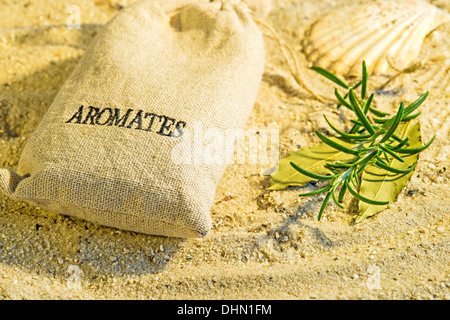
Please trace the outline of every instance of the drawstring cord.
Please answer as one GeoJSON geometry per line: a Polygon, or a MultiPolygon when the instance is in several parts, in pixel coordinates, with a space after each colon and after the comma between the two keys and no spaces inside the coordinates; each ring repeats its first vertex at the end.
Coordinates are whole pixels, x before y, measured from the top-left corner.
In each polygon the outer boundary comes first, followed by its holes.
{"type": "Polygon", "coordinates": [[[259,19],[253,15],[250,15],[255,23],[267,29],[271,34],[263,33],[264,36],[271,39],[276,41],[285,61],[290,73],[299,86],[303,88],[315,98],[321,102],[325,100],[321,97],[312,89],[306,84],[301,75],[299,65],[295,55],[291,48],[281,40],[277,33],[271,26],[259,19]]]}

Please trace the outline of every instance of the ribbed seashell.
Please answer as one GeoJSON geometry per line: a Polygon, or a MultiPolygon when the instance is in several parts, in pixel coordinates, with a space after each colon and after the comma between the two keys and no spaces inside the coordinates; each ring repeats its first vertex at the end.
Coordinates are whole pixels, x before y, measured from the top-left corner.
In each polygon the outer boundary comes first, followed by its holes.
{"type": "Polygon", "coordinates": [[[450,57],[445,59],[444,57],[439,56],[437,57],[431,57],[431,60],[419,65],[416,69],[411,72],[405,73],[396,78],[390,78],[394,81],[388,81],[387,84],[382,86],[382,90],[390,91],[404,86],[410,89],[414,92],[414,90],[419,92],[427,90],[434,93],[437,96],[445,97],[446,99],[450,98],[450,57]]]}
{"type": "Polygon", "coordinates": [[[440,25],[450,20],[450,14],[421,0],[406,0],[404,1],[380,1],[375,3],[342,7],[329,13],[315,22],[306,33],[303,49],[309,61],[316,65],[345,76],[360,76],[362,61],[365,60],[369,74],[391,75],[396,69],[403,69],[409,66],[419,54],[425,37],[440,25]]]}

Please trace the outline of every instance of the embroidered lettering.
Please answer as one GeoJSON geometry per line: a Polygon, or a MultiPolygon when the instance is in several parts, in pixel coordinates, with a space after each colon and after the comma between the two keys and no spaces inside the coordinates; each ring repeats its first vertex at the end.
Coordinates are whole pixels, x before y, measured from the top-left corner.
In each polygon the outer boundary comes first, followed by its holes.
{"type": "Polygon", "coordinates": [[[145,118],[150,117],[150,121],[148,127],[144,130],[151,131],[151,127],[152,128],[155,117],[159,117],[159,116],[153,113],[146,113],[144,117],[145,118]]]}
{"type": "Polygon", "coordinates": [[[88,114],[87,114],[85,119],[82,124],[87,124],[88,120],[90,120],[90,123],[88,124],[95,125],[95,118],[98,114],[100,110],[101,109],[90,106],[89,109],[88,114]]]}
{"type": "Polygon", "coordinates": [[[171,136],[173,133],[173,129],[171,129],[171,126],[174,124],[175,120],[175,119],[167,117],[168,116],[161,116],[165,118],[164,119],[161,126],[160,130],[155,133],[165,136],[171,136]]]}
{"type": "Polygon", "coordinates": [[[153,113],[145,112],[142,110],[127,109],[125,113],[117,107],[113,109],[108,107],[103,109],[91,106],[86,109],[82,104],[78,109],[65,123],[90,125],[109,126],[113,126],[121,128],[140,130],[150,132],[154,132],[162,136],[177,138],[181,137],[183,134],[183,129],[187,126],[186,122],[178,120],[164,115],[160,115],[153,113]]]}
{"type": "Polygon", "coordinates": [[[74,123],[81,123],[83,110],[83,105],[81,105],[77,112],[67,121],[65,122],[67,123],[71,123],[74,119],[78,120],[74,123]]]}
{"type": "Polygon", "coordinates": [[[142,130],[142,115],[143,111],[141,110],[139,110],[135,117],[129,124],[127,127],[128,128],[132,128],[132,127],[134,123],[137,123],[137,125],[136,129],[138,129],[142,130]]]}
{"type": "Polygon", "coordinates": [[[183,133],[182,129],[184,129],[186,125],[186,122],[182,121],[178,121],[175,126],[177,134],[173,134],[172,137],[177,138],[181,137],[183,133]]]}
{"type": "Polygon", "coordinates": [[[111,118],[109,124],[108,122],[108,126],[110,126],[114,125],[120,127],[124,127],[126,122],[127,121],[130,114],[133,110],[134,109],[128,109],[126,114],[122,117],[121,118],[119,117],[120,113],[120,109],[116,108],[114,110],[114,114],[111,118]]]}
{"type": "Polygon", "coordinates": [[[95,118],[95,123],[98,125],[105,125],[110,122],[111,118],[113,113],[111,108],[104,108],[98,113],[96,119],[95,118]],[[102,122],[101,119],[103,115],[106,111],[108,111],[108,115],[106,119],[106,121],[102,122]]]}

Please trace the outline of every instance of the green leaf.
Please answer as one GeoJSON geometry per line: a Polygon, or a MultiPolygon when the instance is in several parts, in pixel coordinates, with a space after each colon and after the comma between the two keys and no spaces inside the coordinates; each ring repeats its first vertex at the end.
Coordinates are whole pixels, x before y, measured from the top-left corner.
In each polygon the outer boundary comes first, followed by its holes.
{"type": "Polygon", "coordinates": [[[429,93],[427,90],[425,93],[421,95],[418,99],[406,107],[404,111],[404,116],[406,116],[408,115],[414,111],[425,101],[429,94],[429,93]]]}
{"type": "Polygon", "coordinates": [[[337,169],[335,168],[339,169],[352,167],[354,165],[351,163],[347,163],[338,162],[334,163],[327,163],[327,166],[331,168],[332,169],[337,169]]]}
{"type": "Polygon", "coordinates": [[[384,143],[386,141],[394,134],[397,129],[399,124],[400,124],[402,118],[404,107],[404,106],[403,102],[402,102],[396,115],[393,119],[393,122],[387,132],[380,141],[380,143],[384,143]]]}
{"type": "Polygon", "coordinates": [[[345,100],[347,98],[348,94],[343,97],[340,95],[337,89],[335,89],[335,96],[340,103],[340,105],[338,107],[341,105],[343,105],[348,108],[348,109],[353,110],[352,106],[345,100]]]}
{"type": "Polygon", "coordinates": [[[333,186],[331,185],[329,185],[321,189],[306,193],[300,194],[299,193],[299,197],[302,197],[316,195],[324,192],[330,190],[333,186]]]}
{"type": "Polygon", "coordinates": [[[340,203],[342,203],[347,189],[345,185],[345,184],[346,183],[342,184],[340,191],[339,190],[338,201],[340,203]]]}
{"type": "Polygon", "coordinates": [[[365,61],[363,61],[362,74],[362,82],[361,95],[361,99],[364,100],[366,95],[367,87],[368,75],[366,67],[366,65],[365,61]]]}
{"type": "Polygon", "coordinates": [[[393,151],[395,151],[401,148],[406,145],[409,145],[409,139],[408,137],[405,139],[397,145],[393,147],[385,145],[387,146],[387,147],[393,151]]]}
{"type": "Polygon", "coordinates": [[[290,162],[291,166],[295,169],[302,174],[310,177],[314,179],[321,180],[330,180],[334,177],[331,175],[321,175],[314,173],[310,172],[299,167],[294,163],[292,162],[290,162]]]}
{"type": "Polygon", "coordinates": [[[343,201],[339,201],[338,197],[337,199],[335,193],[335,188],[333,188],[330,192],[332,196],[333,201],[336,205],[342,209],[344,209],[344,206],[340,203],[343,201]]]}
{"type": "Polygon", "coordinates": [[[357,140],[366,140],[370,138],[371,136],[370,134],[366,135],[362,135],[348,134],[344,132],[339,130],[331,124],[331,123],[327,118],[325,115],[323,115],[326,121],[331,128],[337,133],[344,138],[348,139],[357,140]]]}
{"type": "Polygon", "coordinates": [[[407,169],[401,169],[393,168],[387,165],[386,165],[382,162],[376,161],[375,164],[381,168],[388,171],[395,173],[408,173],[413,170],[415,169],[416,163],[412,164],[414,165],[407,169]]]}
{"type": "Polygon", "coordinates": [[[373,100],[374,96],[374,94],[372,93],[367,101],[367,102],[364,103],[363,110],[364,114],[368,115],[367,114],[370,109],[370,106],[373,100]]]}
{"type": "Polygon", "coordinates": [[[322,141],[335,149],[336,149],[343,152],[354,155],[358,155],[359,153],[358,151],[347,147],[340,144],[331,139],[326,137],[318,131],[316,130],[315,132],[316,134],[322,141]]]}
{"type": "Polygon", "coordinates": [[[354,111],[364,127],[370,134],[374,134],[375,132],[374,128],[372,126],[363,112],[360,106],[352,89],[350,89],[349,96],[351,105],[352,105],[354,111]]]}
{"type": "Polygon", "coordinates": [[[407,121],[417,118],[421,113],[422,112],[418,112],[412,115],[406,116],[405,115],[402,119],[402,121],[407,121]]]}
{"type": "Polygon", "coordinates": [[[326,196],[322,205],[319,211],[318,217],[318,221],[320,221],[324,211],[327,205],[330,200],[330,198],[332,194],[330,191],[326,196]]]}
{"type": "MultiPolygon", "coordinates": [[[[271,175],[270,180],[270,185],[269,190],[279,190],[287,188],[289,186],[303,186],[312,180],[311,178],[300,173],[291,166],[290,162],[300,165],[303,169],[320,175],[333,174],[333,172],[325,166],[328,162],[339,161],[346,162],[353,161],[356,157],[356,156],[337,150],[324,143],[320,143],[308,149],[303,149],[293,152],[285,158],[279,161],[278,170],[271,175]]],[[[361,148],[363,144],[353,144],[347,141],[333,137],[332,136],[330,139],[348,148],[361,148]]]]}
{"type": "Polygon", "coordinates": [[[367,164],[379,154],[375,151],[371,151],[373,152],[370,152],[365,156],[361,158],[361,159],[354,163],[360,166],[367,164]]]}
{"type": "Polygon", "coordinates": [[[389,204],[389,202],[387,201],[379,201],[367,198],[357,193],[357,191],[353,190],[351,187],[350,182],[349,184],[347,180],[345,182],[347,188],[351,194],[361,201],[368,204],[376,206],[385,205],[389,204]]]}
{"type": "MultiPolygon", "coordinates": [[[[396,153],[388,148],[383,146],[384,145],[379,145],[380,148],[388,154],[392,156],[394,158],[400,162],[404,162],[404,159],[396,154],[396,153]]],[[[398,152],[397,150],[396,152],[398,152]]]]}
{"type": "Polygon", "coordinates": [[[350,88],[349,87],[345,82],[329,71],[317,66],[314,66],[310,68],[333,82],[346,89],[350,88]]]}
{"type": "MultiPolygon", "coordinates": [[[[373,164],[366,167],[362,174],[359,194],[364,197],[378,201],[384,200],[390,203],[394,202],[412,175],[414,170],[407,173],[396,173],[390,172],[373,164]]],[[[395,134],[403,140],[407,138],[411,146],[415,148],[421,146],[421,138],[420,125],[418,121],[401,123],[395,134]]],[[[359,201],[359,215],[355,222],[358,223],[375,214],[385,209],[388,205],[378,206],[359,201]]],[[[413,166],[418,161],[418,154],[414,154],[402,158],[404,162],[401,162],[394,158],[389,158],[387,166],[401,170],[406,170],[413,166]]]]}
{"type": "Polygon", "coordinates": [[[426,144],[420,147],[416,148],[405,148],[396,150],[395,152],[405,154],[416,154],[423,151],[424,150],[429,147],[434,140],[435,140],[435,136],[433,136],[431,140],[426,144]]]}
{"type": "Polygon", "coordinates": [[[379,117],[383,117],[388,116],[391,114],[384,112],[380,111],[371,107],[368,109],[375,115],[379,117]]]}

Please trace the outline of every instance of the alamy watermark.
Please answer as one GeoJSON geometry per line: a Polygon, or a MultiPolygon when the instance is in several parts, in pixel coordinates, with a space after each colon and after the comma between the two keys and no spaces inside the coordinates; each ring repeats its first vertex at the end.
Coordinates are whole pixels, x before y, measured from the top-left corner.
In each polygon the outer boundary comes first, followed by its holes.
{"type": "Polygon", "coordinates": [[[261,165],[268,168],[276,166],[279,160],[279,130],[274,128],[268,129],[253,129],[249,130],[235,129],[204,128],[201,122],[195,122],[190,130],[184,131],[183,135],[173,149],[171,156],[172,160],[175,164],[194,165],[219,165],[240,164],[261,165]]]}
{"type": "Polygon", "coordinates": [[[67,273],[70,274],[70,275],[67,280],[66,284],[69,289],[76,290],[80,290],[81,288],[81,278],[82,272],[78,265],[70,265],[67,270],[67,273]]]}
{"type": "Polygon", "coordinates": [[[369,275],[366,284],[369,290],[380,290],[381,288],[380,280],[381,274],[381,268],[375,265],[370,265],[367,270],[367,272],[369,275]]]}
{"type": "Polygon", "coordinates": [[[67,7],[67,12],[69,16],[66,21],[66,25],[68,29],[80,29],[81,27],[81,10],[79,6],[75,5],[72,5],[67,7]]]}

